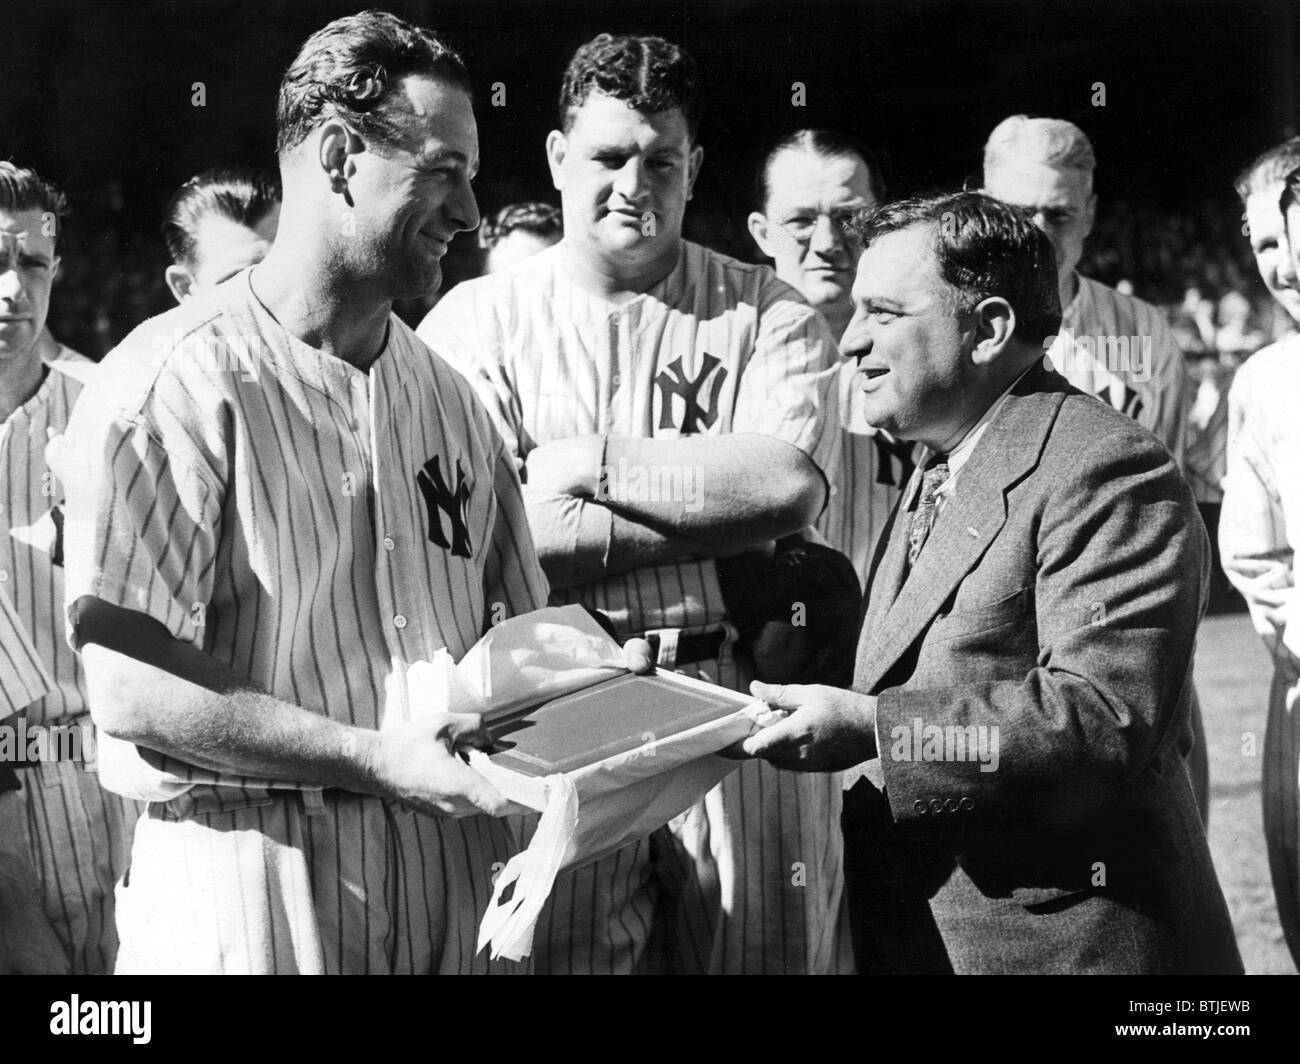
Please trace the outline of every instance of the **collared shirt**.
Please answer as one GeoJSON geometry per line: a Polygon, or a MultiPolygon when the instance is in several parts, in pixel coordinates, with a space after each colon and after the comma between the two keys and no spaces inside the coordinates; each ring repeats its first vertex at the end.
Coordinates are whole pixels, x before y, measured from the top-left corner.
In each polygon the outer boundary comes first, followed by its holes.
{"type": "MultiPolygon", "coordinates": [[[[942,511],[947,500],[955,492],[959,473],[969,459],[982,437],[1005,403],[1009,395],[1022,378],[1038,364],[1034,363],[1027,367],[986,410],[977,422],[948,454],[946,460],[949,471],[948,477],[936,491],[936,519],[942,511]]],[[[905,505],[910,508],[914,504],[924,468],[934,454],[929,448],[924,448],[911,484],[907,491],[905,505]]]]}
{"type": "MultiPolygon", "coordinates": [[[[256,299],[245,271],[217,291],[140,325],[100,366],[101,385],[82,399],[71,430],[76,454],[88,464],[69,490],[67,599],[70,607],[83,594],[153,617],[175,637],[205,651],[255,688],[341,723],[374,730],[409,717],[404,684],[407,669],[446,648],[457,661],[494,621],[544,605],[548,588],[535,556],[512,457],[467,383],[391,315],[385,349],[366,373],[303,343],[285,330],[256,299]]],[[[196,782],[261,787],[269,782],[217,774],[164,757],[169,795],[196,782]]]]}

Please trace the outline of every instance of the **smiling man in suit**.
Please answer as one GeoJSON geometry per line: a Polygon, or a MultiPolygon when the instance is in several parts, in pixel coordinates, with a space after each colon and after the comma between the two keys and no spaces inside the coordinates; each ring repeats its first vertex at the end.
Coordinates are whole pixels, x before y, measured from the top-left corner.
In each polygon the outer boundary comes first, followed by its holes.
{"type": "Polygon", "coordinates": [[[863,854],[859,876],[876,882],[850,896],[878,907],[860,914],[859,970],[951,969],[957,972],[1240,972],[1241,964],[1183,762],[1189,728],[1189,669],[1208,578],[1208,542],[1189,490],[1165,448],[1132,420],[1084,395],[1043,365],[1044,344],[1060,327],[1060,307],[1052,248],[1025,213],[978,192],[898,201],[856,221],[865,245],[854,289],[856,311],[841,345],[858,359],[869,421],[926,449],[873,558],[853,689],[755,684],[753,691],[790,715],[745,742],[745,752],[786,768],[826,772],[873,762],[849,798],[858,808],[848,845],[863,854]]]}

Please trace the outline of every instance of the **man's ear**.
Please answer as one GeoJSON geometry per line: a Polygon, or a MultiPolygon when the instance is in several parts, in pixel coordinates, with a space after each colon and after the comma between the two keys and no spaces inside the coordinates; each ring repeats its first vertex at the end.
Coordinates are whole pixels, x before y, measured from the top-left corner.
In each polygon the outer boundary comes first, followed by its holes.
{"type": "Polygon", "coordinates": [[[1086,239],[1091,234],[1095,219],[1095,213],[1097,202],[1097,195],[1094,193],[1089,196],[1085,209],[1083,218],[1084,226],[1083,238],[1086,239]]]}
{"type": "Polygon", "coordinates": [[[695,184],[701,170],[704,153],[703,146],[695,145],[691,150],[688,157],[687,200],[692,198],[695,184]]]}
{"type": "Polygon", "coordinates": [[[1004,354],[1011,345],[1016,324],[1016,316],[1013,308],[1004,298],[994,296],[982,300],[973,311],[975,334],[971,359],[978,365],[988,365],[1004,354]]]}
{"type": "Polygon", "coordinates": [[[769,222],[763,213],[755,211],[748,216],[747,224],[750,235],[764,256],[770,259],[775,259],[774,250],[768,236],[769,222]]]}
{"type": "Polygon", "coordinates": [[[323,124],[317,132],[317,157],[321,170],[328,175],[332,192],[348,195],[348,183],[356,171],[355,161],[352,157],[364,150],[364,145],[360,138],[340,121],[332,120],[323,124]]]}
{"type": "Polygon", "coordinates": [[[563,166],[567,153],[567,137],[561,130],[552,130],[548,135],[546,141],[546,149],[547,159],[553,185],[556,190],[562,192],[564,187],[563,174],[563,166]]]}
{"type": "Polygon", "coordinates": [[[188,299],[193,294],[194,278],[186,267],[174,264],[167,267],[165,271],[165,280],[167,285],[177,302],[181,303],[188,299]]]}

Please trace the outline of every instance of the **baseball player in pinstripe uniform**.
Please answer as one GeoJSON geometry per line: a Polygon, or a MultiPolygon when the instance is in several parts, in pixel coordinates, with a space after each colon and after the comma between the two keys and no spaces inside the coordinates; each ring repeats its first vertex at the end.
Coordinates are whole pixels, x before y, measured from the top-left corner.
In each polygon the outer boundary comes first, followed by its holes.
{"type": "MultiPolygon", "coordinates": [[[[0,758],[0,974],[67,974],[69,967],[65,949],[45,914],[41,883],[32,862],[26,813],[18,777],[12,764],[0,758]]],[[[14,714],[46,695],[54,686],[7,595],[0,590],[0,727],[12,728],[14,714]]]]}
{"type": "Polygon", "coordinates": [[[478,164],[477,133],[465,66],[436,36],[383,11],[337,19],[307,40],[283,79],[277,115],[284,199],[276,244],[260,265],[136,329],[104,362],[105,385],[80,406],[72,432],[76,454],[104,468],[69,498],[69,621],[83,654],[98,723],[121,743],[101,750],[106,781],[149,798],[118,904],[123,943],[119,972],[476,972],[520,970],[474,952],[494,870],[513,849],[500,815],[516,811],[456,754],[464,745],[486,745],[477,717],[436,710],[432,692],[407,689],[406,670],[445,648],[458,659],[494,621],[544,604],[548,591],[531,540],[512,457],[465,381],[424,347],[390,310],[393,299],[436,289],[449,239],[479,222],[470,183],[478,164]]]}
{"type": "MultiPolygon", "coordinates": [[[[91,363],[65,348],[55,348],[57,357],[46,363],[40,355],[51,285],[58,268],[58,231],[66,209],[62,194],[31,171],[0,162],[0,590],[9,596],[53,683],[49,693],[30,704],[25,714],[30,723],[61,728],[81,727],[89,738],[86,689],[79,661],[62,638],[64,581],[62,486],[46,452],[58,446],[91,363]]],[[[94,769],[92,740],[75,747],[53,750],[25,767],[23,792],[32,860],[41,878],[45,910],[75,974],[111,973],[117,946],[113,914],[113,890],[124,869],[138,807],[102,789],[94,769]]]]}
{"type": "MultiPolygon", "coordinates": [[[[477,385],[524,473],[529,518],[557,601],[579,601],[608,613],[621,635],[648,634],[657,645],[660,664],[744,691],[752,669],[737,651],[714,560],[807,527],[822,509],[837,440],[828,427],[836,355],[825,322],[765,267],[748,266],[681,239],[682,217],[701,163],[692,60],[662,39],[601,36],[582,46],[569,64],[561,96],[561,127],[547,138],[552,178],[563,199],[565,240],[512,269],[456,287],[429,315],[419,332],[477,385]]],[[[561,879],[539,926],[539,968],[554,972],[703,971],[712,972],[826,972],[840,970],[842,956],[840,794],[836,781],[744,767],[665,831],[561,879]]]]}
{"type": "MultiPolygon", "coordinates": [[[[847,223],[855,211],[872,208],[884,200],[885,192],[879,165],[867,147],[841,133],[818,129],[801,129],[780,139],[767,153],[755,184],[759,209],[748,217],[749,232],[762,252],[773,260],[778,277],[794,287],[822,314],[838,341],[853,314],[851,287],[861,247],[847,223]]],[[[827,506],[814,525],[827,542],[852,560],[860,583],[864,587],[875,542],[914,467],[912,443],[895,440],[865,423],[860,411],[861,388],[853,359],[842,363],[838,397],[841,455],[827,506]]]]}
{"type": "MultiPolygon", "coordinates": [[[[1238,370],[1229,394],[1229,434],[1223,503],[1219,532],[1222,562],[1229,579],[1247,600],[1254,626],[1262,638],[1274,665],[1264,748],[1263,810],[1268,856],[1280,920],[1292,958],[1300,965],[1300,727],[1300,598],[1297,562],[1300,539],[1300,433],[1295,412],[1300,394],[1300,336],[1293,334],[1251,356],[1238,370]]],[[[1290,316],[1300,322],[1300,290],[1295,253],[1300,246],[1300,211],[1291,192],[1285,217],[1280,202],[1288,188],[1285,177],[1300,166],[1300,138],[1293,138],[1255,159],[1235,184],[1244,204],[1250,241],[1262,279],[1290,316]]]]}
{"type": "MultiPolygon", "coordinates": [[[[1159,439],[1183,469],[1187,439],[1188,373],[1182,353],[1160,310],[1150,304],[1080,275],[1075,271],[1094,221],[1097,198],[1093,190],[1095,158],[1091,142],[1080,128],[1064,120],[1014,115],[994,128],[985,145],[983,168],[985,192],[1031,211],[1037,224],[1050,239],[1056,253],[1063,327],[1047,353],[1053,366],[1075,386],[1128,414],[1159,439]]],[[[1189,754],[1189,770],[1203,821],[1209,821],[1208,756],[1199,702],[1193,690],[1192,719],[1194,744],[1189,754]]]]}

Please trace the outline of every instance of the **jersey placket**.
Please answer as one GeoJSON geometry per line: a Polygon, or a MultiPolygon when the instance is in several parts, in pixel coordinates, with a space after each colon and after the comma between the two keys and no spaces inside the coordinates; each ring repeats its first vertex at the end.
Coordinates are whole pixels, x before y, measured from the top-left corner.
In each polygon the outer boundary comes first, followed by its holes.
{"type": "Polygon", "coordinates": [[[375,542],[375,582],[384,628],[384,639],[393,660],[412,661],[421,656],[418,648],[413,655],[409,650],[423,646],[421,610],[400,600],[400,594],[410,583],[402,578],[398,541],[413,534],[416,527],[413,517],[405,522],[396,510],[402,496],[401,485],[394,484],[387,491],[385,482],[394,476],[398,458],[394,450],[389,420],[391,405],[387,397],[384,371],[377,362],[369,376],[362,374],[360,384],[352,393],[360,421],[366,430],[363,452],[367,457],[366,479],[371,527],[375,542]]]}

